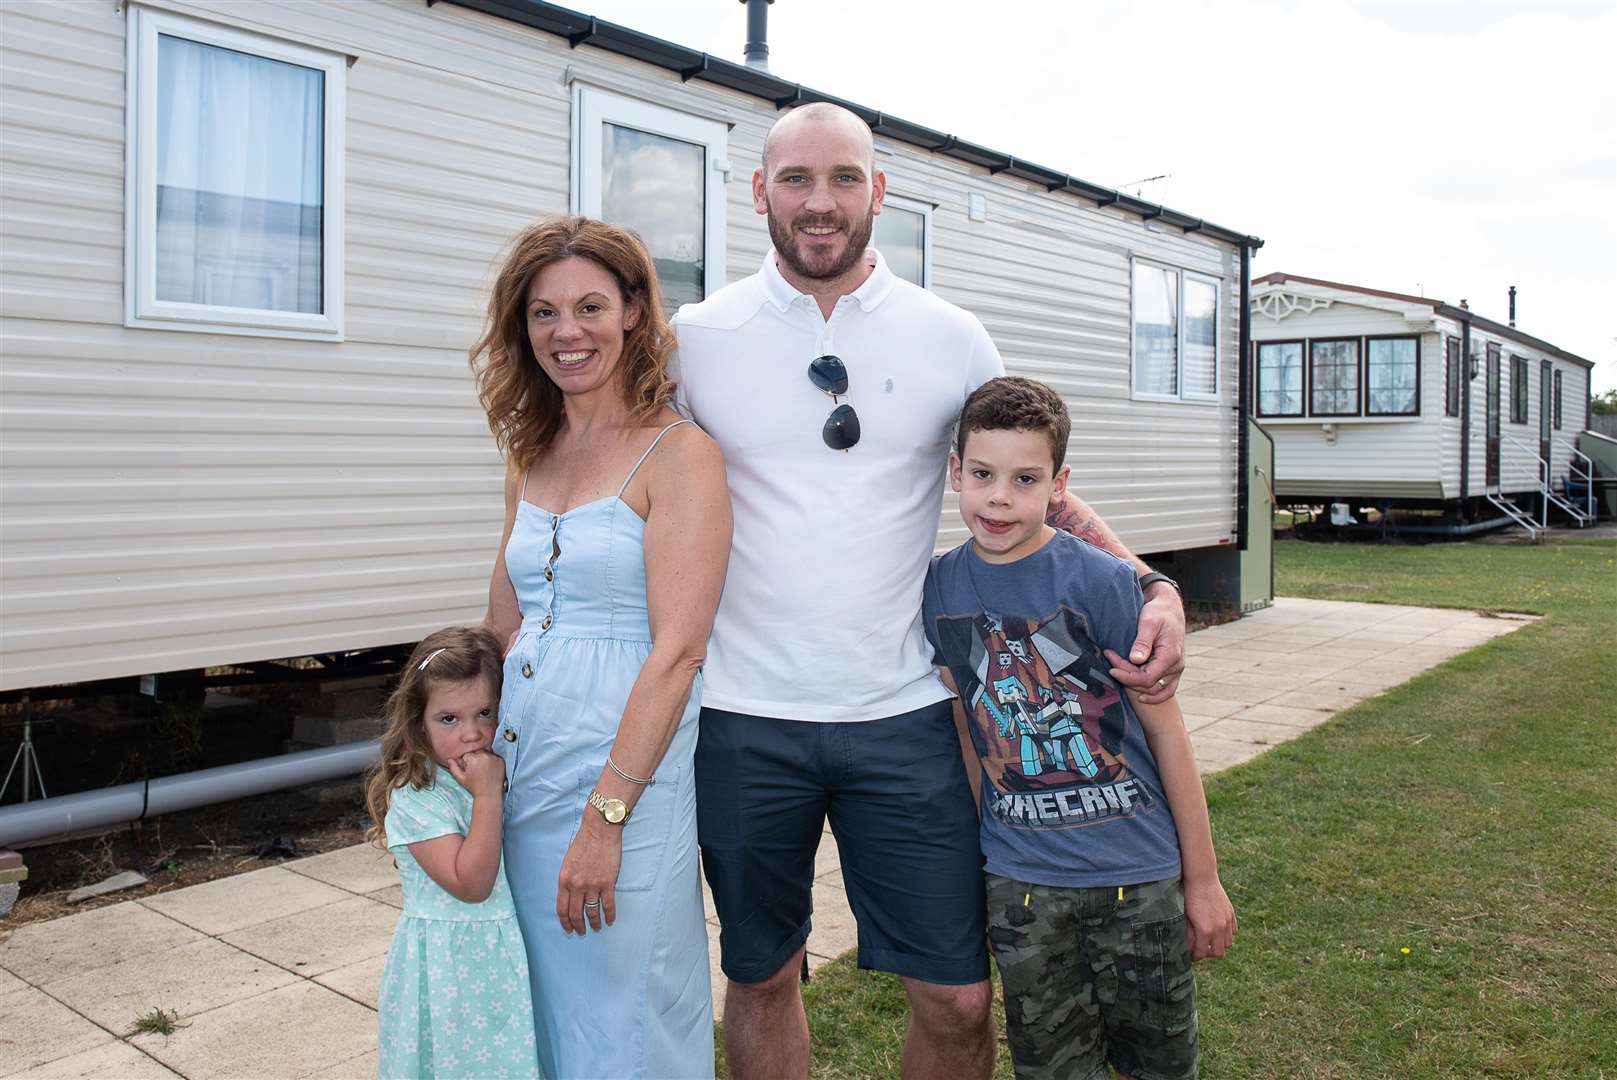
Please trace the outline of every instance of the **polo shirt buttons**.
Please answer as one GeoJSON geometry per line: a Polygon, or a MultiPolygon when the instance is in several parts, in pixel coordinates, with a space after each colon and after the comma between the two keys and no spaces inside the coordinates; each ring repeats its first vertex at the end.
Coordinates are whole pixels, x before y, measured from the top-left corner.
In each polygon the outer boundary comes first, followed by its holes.
{"type": "Polygon", "coordinates": [[[554,580],[553,569],[548,565],[547,565],[544,572],[544,577],[547,582],[550,582],[554,580]]]}
{"type": "MultiPolygon", "coordinates": [[[[531,678],[532,674],[532,668],[530,663],[524,662],[521,669],[522,674],[524,678],[531,678]]],[[[514,738],[508,731],[507,735],[507,739],[514,738]]]]}
{"type": "Polygon", "coordinates": [[[515,742],[517,737],[514,731],[508,727],[506,727],[503,732],[503,736],[507,742],[515,742]]]}
{"type": "Polygon", "coordinates": [[[541,630],[548,630],[552,624],[552,618],[548,614],[541,623],[541,630]]]}

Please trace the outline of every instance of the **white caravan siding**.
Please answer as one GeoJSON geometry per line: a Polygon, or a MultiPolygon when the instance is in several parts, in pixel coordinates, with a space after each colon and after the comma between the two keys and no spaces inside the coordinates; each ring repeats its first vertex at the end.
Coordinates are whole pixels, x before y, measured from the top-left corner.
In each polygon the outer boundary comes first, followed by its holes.
{"type": "MultiPolygon", "coordinates": [[[[769,244],[747,184],[776,111],[761,101],[464,9],[412,0],[155,2],[149,5],[347,55],[345,338],[338,342],[125,328],[123,324],[125,18],[115,4],[15,0],[0,7],[3,108],[0,300],[4,332],[3,588],[0,689],[408,642],[445,623],[478,619],[501,522],[501,469],[466,368],[466,350],[479,332],[487,279],[504,243],[531,219],[568,210],[573,80],[729,122],[728,275],[753,273],[769,244]]],[[[981,317],[1013,371],[1051,380],[1074,406],[1073,483],[1137,551],[1152,552],[1230,543],[1235,535],[1238,258],[1235,249],[909,147],[881,146],[894,192],[934,203],[934,289],[981,317]],[[1220,401],[1211,405],[1130,401],[1129,258],[1132,253],[1221,278],[1220,401]],[[967,221],[966,192],[988,194],[988,221],[967,221]]],[[[944,544],[959,538],[954,510],[946,507],[944,544]]]]}

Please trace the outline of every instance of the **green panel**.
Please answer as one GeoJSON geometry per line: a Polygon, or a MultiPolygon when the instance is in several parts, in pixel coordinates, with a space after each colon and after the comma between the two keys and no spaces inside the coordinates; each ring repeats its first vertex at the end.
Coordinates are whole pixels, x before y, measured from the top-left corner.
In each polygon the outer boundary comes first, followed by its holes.
{"type": "Polygon", "coordinates": [[[1256,422],[1248,418],[1247,547],[1240,552],[1239,591],[1240,610],[1244,612],[1270,606],[1273,601],[1273,519],[1275,507],[1273,487],[1275,447],[1272,437],[1256,422]]]}
{"type": "Polygon", "coordinates": [[[1599,495],[1605,516],[1617,516],[1617,485],[1612,484],[1612,479],[1617,477],[1617,440],[1589,431],[1584,431],[1577,436],[1576,447],[1593,461],[1597,477],[1596,490],[1599,495]]]}

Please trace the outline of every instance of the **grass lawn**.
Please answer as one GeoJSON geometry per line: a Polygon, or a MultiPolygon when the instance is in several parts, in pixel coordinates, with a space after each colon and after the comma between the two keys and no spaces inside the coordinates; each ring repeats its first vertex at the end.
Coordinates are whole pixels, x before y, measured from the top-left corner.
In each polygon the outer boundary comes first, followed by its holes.
{"type": "MultiPolygon", "coordinates": [[[[1540,613],[1544,621],[1477,648],[1246,764],[1208,779],[1208,790],[1223,876],[1242,923],[1232,956],[1199,966],[1204,1077],[1617,1077],[1617,542],[1557,541],[1535,547],[1486,544],[1396,546],[1285,543],[1276,544],[1277,588],[1282,595],[1540,613]]],[[[906,1003],[897,979],[858,972],[850,955],[822,969],[806,992],[818,1078],[896,1077],[906,1003]]],[[[997,1077],[1012,1075],[1002,1042],[997,1077]]]]}

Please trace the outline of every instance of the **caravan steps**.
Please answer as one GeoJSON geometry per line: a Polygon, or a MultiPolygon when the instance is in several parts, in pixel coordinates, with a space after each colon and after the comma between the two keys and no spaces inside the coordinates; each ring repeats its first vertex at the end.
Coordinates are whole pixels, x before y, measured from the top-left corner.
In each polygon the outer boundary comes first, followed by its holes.
{"type": "Polygon", "coordinates": [[[1539,533],[1548,527],[1534,521],[1530,513],[1524,510],[1503,494],[1488,492],[1486,496],[1487,501],[1513,521],[1517,525],[1526,531],[1530,542],[1537,542],[1539,533]]]}

